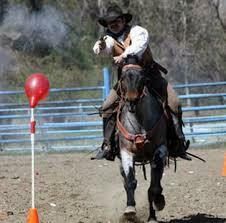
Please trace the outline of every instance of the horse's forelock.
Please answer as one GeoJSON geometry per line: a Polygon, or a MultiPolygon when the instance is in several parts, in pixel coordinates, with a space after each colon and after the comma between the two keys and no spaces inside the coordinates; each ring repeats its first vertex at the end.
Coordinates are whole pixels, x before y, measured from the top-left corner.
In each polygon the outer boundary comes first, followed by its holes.
{"type": "Polygon", "coordinates": [[[132,68],[128,68],[130,69],[126,69],[122,71],[122,77],[125,78],[127,77],[128,78],[132,80],[138,78],[136,77],[141,77],[142,75],[142,69],[132,68]]]}

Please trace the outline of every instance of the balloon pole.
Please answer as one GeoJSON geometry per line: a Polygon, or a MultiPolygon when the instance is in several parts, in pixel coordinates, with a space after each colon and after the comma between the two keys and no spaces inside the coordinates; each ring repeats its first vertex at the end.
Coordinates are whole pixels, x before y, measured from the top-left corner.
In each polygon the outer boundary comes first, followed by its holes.
{"type": "Polygon", "coordinates": [[[32,186],[31,190],[32,194],[32,208],[35,208],[35,197],[34,182],[35,178],[34,180],[34,149],[35,133],[35,125],[36,123],[34,117],[34,108],[31,108],[31,115],[30,124],[31,130],[30,128],[31,134],[31,149],[32,159],[31,170],[32,170],[31,174],[32,186]]]}
{"type": "Polygon", "coordinates": [[[32,207],[29,211],[28,217],[27,219],[27,223],[39,223],[38,211],[37,210],[35,207],[35,186],[34,188],[35,182],[35,176],[34,171],[35,167],[34,162],[34,151],[35,133],[35,128],[36,122],[34,118],[34,108],[31,108],[30,128],[31,140],[31,179],[32,183],[31,187],[32,199],[32,207]]]}
{"type": "Polygon", "coordinates": [[[49,82],[45,75],[44,75],[40,73],[36,74],[32,74],[26,81],[25,86],[25,92],[29,100],[31,117],[30,118],[30,124],[31,144],[31,180],[32,182],[31,187],[32,203],[27,218],[27,223],[39,223],[38,211],[35,207],[35,167],[34,154],[35,134],[36,128],[35,130],[36,122],[34,116],[34,109],[37,105],[39,101],[43,99],[48,95],[49,89],[49,82]]]}

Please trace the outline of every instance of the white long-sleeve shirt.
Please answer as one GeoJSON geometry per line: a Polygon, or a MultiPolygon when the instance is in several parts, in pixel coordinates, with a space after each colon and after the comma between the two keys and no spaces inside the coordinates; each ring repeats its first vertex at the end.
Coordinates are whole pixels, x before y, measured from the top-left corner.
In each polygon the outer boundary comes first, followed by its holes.
{"type": "MultiPolygon", "coordinates": [[[[137,58],[141,58],[142,55],[146,49],[149,43],[149,36],[148,31],[144,28],[140,26],[136,25],[137,26],[132,26],[130,31],[131,45],[128,46],[123,53],[123,57],[127,57],[127,55],[135,55],[139,57],[137,58]]],[[[103,37],[107,46],[102,50],[100,48],[100,40],[97,41],[94,45],[93,50],[95,54],[108,54],[108,55],[112,53],[112,49],[114,45],[114,41],[115,41],[111,36],[107,35],[103,37]]],[[[124,34],[117,38],[117,41],[123,44],[124,42],[124,34]]]]}

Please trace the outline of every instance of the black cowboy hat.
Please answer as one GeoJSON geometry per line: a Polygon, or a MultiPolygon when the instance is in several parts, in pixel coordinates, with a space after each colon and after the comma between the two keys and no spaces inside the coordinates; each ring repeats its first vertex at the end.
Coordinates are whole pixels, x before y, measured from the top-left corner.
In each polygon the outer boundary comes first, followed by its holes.
{"type": "Polygon", "coordinates": [[[98,21],[100,25],[103,25],[101,26],[107,27],[107,25],[108,23],[113,21],[120,17],[124,17],[127,24],[128,23],[132,20],[132,15],[129,13],[123,13],[120,7],[116,5],[113,5],[109,7],[108,8],[105,15],[101,17],[99,17],[98,21]]]}

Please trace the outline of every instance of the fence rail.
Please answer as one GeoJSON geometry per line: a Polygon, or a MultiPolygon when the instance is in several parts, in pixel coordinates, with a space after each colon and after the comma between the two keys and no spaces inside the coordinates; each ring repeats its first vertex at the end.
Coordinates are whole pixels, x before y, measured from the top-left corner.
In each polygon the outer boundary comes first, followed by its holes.
{"type": "MultiPolygon", "coordinates": [[[[74,88],[51,89],[49,100],[41,103],[35,110],[35,116],[37,123],[37,128],[36,141],[38,149],[57,150],[66,150],[93,149],[99,145],[102,138],[102,119],[96,114],[97,110],[110,91],[110,79],[108,70],[104,67],[103,72],[103,86],[93,86],[74,88]],[[98,92],[99,97],[93,98],[82,98],[78,95],[85,91],[98,92]],[[70,99],[69,97],[64,100],[58,99],[63,92],[64,96],[70,93],[70,99]]],[[[195,83],[175,85],[174,88],[179,92],[179,96],[182,102],[183,118],[185,125],[184,130],[187,138],[190,138],[194,144],[200,144],[212,142],[216,142],[220,140],[224,141],[226,133],[226,105],[224,105],[226,94],[224,91],[225,82],[217,82],[213,83],[195,83]]],[[[21,90],[19,91],[0,91],[1,98],[0,111],[0,143],[1,149],[6,151],[17,150],[17,151],[29,149],[30,137],[29,132],[29,126],[30,110],[28,107],[28,102],[24,102],[18,103],[13,96],[21,96],[25,93],[21,90]]]]}

